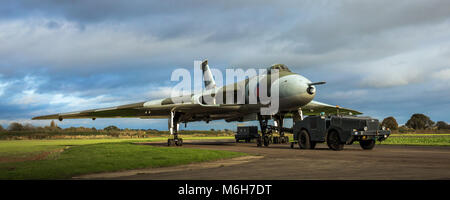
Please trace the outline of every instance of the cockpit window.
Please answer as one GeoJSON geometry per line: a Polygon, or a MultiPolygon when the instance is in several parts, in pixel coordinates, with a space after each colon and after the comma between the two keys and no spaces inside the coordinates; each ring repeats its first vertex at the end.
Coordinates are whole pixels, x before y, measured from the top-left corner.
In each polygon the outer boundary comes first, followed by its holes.
{"type": "Polygon", "coordinates": [[[282,64],[275,64],[273,65],[267,69],[269,74],[272,69],[276,69],[280,71],[286,71],[291,72],[286,65],[282,64]]]}

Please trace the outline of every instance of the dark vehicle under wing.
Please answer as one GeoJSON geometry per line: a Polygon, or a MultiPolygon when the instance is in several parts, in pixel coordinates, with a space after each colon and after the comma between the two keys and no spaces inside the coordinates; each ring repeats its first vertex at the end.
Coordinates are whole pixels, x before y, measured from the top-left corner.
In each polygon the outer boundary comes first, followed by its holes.
{"type": "Polygon", "coordinates": [[[256,126],[240,126],[242,127],[237,127],[237,132],[235,136],[236,142],[238,142],[241,140],[245,140],[246,142],[250,142],[252,138],[253,139],[259,138],[258,129],[258,127],[256,126]]]}

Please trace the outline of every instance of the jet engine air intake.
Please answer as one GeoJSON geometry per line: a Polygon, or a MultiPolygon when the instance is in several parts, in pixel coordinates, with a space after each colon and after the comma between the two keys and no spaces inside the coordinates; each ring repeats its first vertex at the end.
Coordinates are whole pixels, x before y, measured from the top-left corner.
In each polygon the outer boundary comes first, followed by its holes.
{"type": "Polygon", "coordinates": [[[307,93],[311,95],[312,95],[314,94],[316,90],[314,86],[315,85],[321,85],[327,83],[325,82],[315,82],[311,83],[308,83],[307,93]]]}

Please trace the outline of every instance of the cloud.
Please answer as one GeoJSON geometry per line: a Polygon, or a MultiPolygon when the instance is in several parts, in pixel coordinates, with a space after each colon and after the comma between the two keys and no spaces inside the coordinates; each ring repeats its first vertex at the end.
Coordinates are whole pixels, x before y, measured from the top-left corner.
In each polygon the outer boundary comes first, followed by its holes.
{"type": "Polygon", "coordinates": [[[370,77],[367,77],[362,80],[362,85],[364,86],[378,88],[386,88],[407,85],[413,83],[417,83],[423,81],[424,79],[422,72],[415,70],[406,71],[394,70],[390,70],[386,71],[382,71],[377,73],[373,73],[370,77]]]}
{"type": "Polygon", "coordinates": [[[438,79],[443,80],[445,81],[450,80],[450,68],[445,68],[447,69],[443,69],[437,72],[435,72],[433,73],[433,77],[438,79]]]}
{"type": "Polygon", "coordinates": [[[0,97],[3,95],[6,89],[10,84],[9,82],[0,82],[0,97]]]}
{"type": "Polygon", "coordinates": [[[341,99],[346,100],[350,100],[360,96],[367,95],[368,93],[368,91],[366,90],[357,89],[357,90],[339,91],[337,91],[326,96],[330,98],[341,99]]]}
{"type": "MultiPolygon", "coordinates": [[[[116,105],[166,97],[170,95],[169,90],[175,83],[170,81],[170,73],[179,67],[191,69],[194,60],[209,59],[211,67],[222,69],[233,67],[253,67],[264,68],[274,63],[285,63],[292,70],[305,76],[312,80],[327,81],[326,85],[318,87],[318,100],[361,110],[377,116],[386,113],[400,115],[403,120],[410,110],[432,110],[434,118],[448,118],[448,114],[433,107],[435,105],[444,105],[449,98],[448,91],[450,44],[450,6],[448,1],[378,1],[374,2],[334,1],[247,1],[208,2],[195,0],[185,1],[109,1],[105,0],[72,2],[48,0],[38,1],[21,1],[5,0],[0,7],[0,74],[0,116],[9,120],[30,118],[34,114],[46,114],[116,105]],[[410,99],[421,99],[420,103],[410,99]]],[[[132,124],[142,127],[143,120],[132,124]]],[[[159,126],[165,130],[165,124],[159,126]]]]}

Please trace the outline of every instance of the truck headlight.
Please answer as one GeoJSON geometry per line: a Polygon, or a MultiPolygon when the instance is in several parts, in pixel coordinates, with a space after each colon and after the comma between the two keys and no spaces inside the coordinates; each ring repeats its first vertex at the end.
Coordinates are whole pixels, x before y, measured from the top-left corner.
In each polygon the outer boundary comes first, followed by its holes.
{"type": "Polygon", "coordinates": [[[368,127],[366,125],[364,128],[364,131],[367,131],[368,129],[368,127]]]}
{"type": "Polygon", "coordinates": [[[382,130],[386,130],[386,127],[384,126],[382,126],[382,130]]]}

